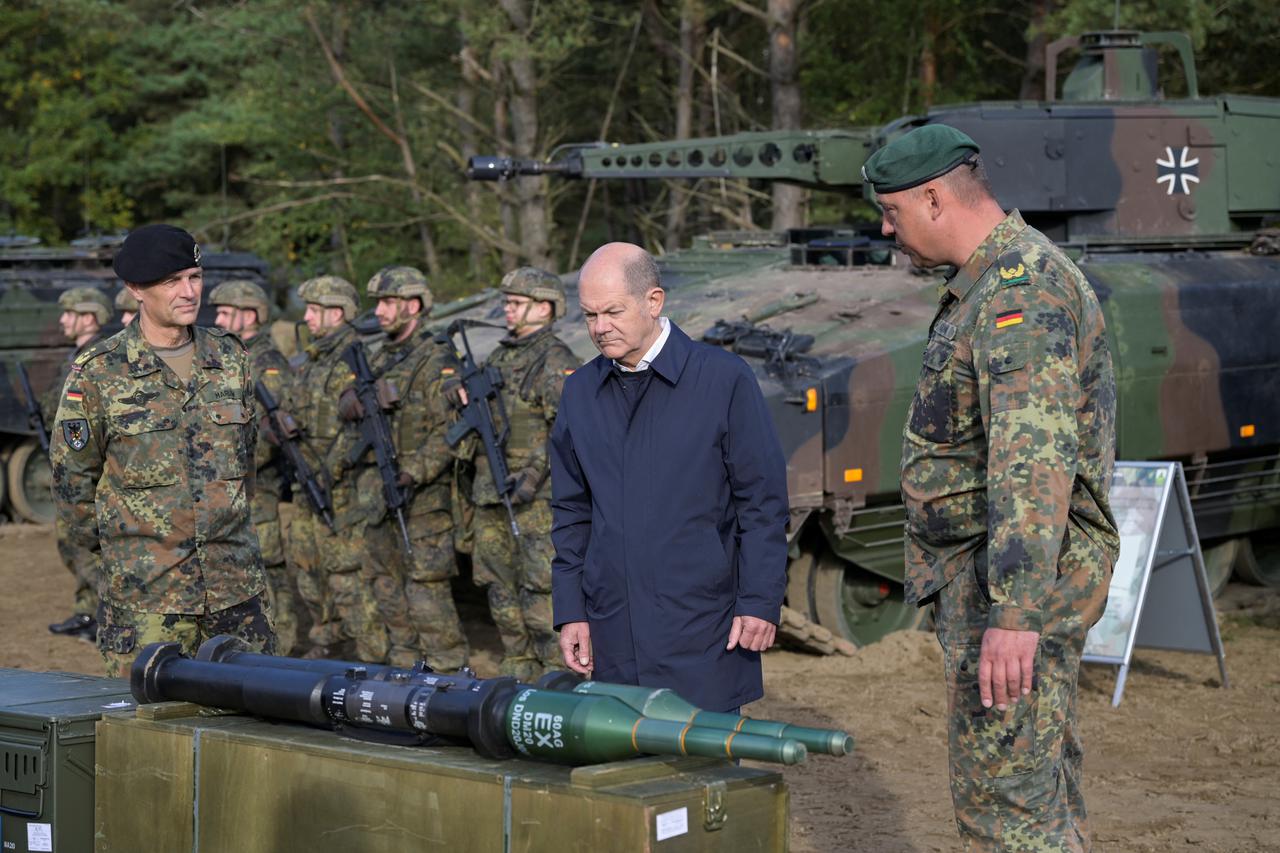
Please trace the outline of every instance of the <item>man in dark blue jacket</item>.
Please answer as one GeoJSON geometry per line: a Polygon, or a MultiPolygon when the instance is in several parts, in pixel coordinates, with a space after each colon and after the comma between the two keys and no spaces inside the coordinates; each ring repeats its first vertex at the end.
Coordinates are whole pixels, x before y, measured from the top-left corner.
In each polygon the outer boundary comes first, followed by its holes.
{"type": "Polygon", "coordinates": [[[787,500],[784,457],[756,379],[747,364],[735,354],[694,341],[661,314],[665,296],[654,261],[641,247],[617,242],[598,248],[579,272],[579,298],[590,335],[601,354],[567,379],[550,440],[554,523],[553,608],[566,666],[600,680],[669,688],[708,710],[729,711],[763,696],[759,653],[772,645],[785,589],[787,500]]]}

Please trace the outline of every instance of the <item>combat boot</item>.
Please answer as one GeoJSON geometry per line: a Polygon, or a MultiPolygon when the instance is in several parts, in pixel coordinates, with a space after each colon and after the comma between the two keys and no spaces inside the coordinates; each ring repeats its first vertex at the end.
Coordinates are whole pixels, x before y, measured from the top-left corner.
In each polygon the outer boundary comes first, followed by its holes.
{"type": "Polygon", "coordinates": [[[91,615],[77,612],[61,622],[51,624],[47,627],[51,633],[70,636],[96,643],[97,627],[97,620],[91,615]]]}

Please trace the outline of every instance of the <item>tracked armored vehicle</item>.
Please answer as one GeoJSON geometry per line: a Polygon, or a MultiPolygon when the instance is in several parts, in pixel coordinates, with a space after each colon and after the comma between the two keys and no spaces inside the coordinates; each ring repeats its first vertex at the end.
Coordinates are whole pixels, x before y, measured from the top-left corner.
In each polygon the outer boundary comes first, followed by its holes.
{"type": "MultiPolygon", "coordinates": [[[[49,464],[28,418],[26,400],[14,365],[25,364],[35,394],[40,399],[59,374],[62,364],[75,350],[60,332],[58,296],[74,287],[93,286],[113,298],[123,286],[111,269],[111,261],[124,236],[113,237],[88,238],[64,247],[44,247],[35,238],[0,238],[0,462],[0,506],[14,520],[48,523],[54,518],[49,464]]],[[[249,253],[208,252],[202,257],[206,290],[229,278],[247,278],[259,282],[270,292],[267,262],[249,253]]],[[[197,323],[212,326],[215,309],[205,303],[197,323]]],[[[121,328],[114,318],[102,331],[107,337],[121,328]]]]}
{"type": "MultiPolygon", "coordinates": [[[[468,172],[479,180],[546,174],[568,179],[745,178],[789,182],[820,190],[864,194],[860,168],[872,151],[915,126],[941,122],[962,129],[978,142],[998,200],[1061,244],[1084,271],[1104,305],[1119,387],[1117,457],[1124,459],[1177,459],[1186,467],[1197,525],[1215,583],[1223,585],[1233,569],[1253,582],[1280,584],[1280,254],[1280,237],[1268,227],[1280,213],[1280,100],[1245,96],[1200,97],[1189,38],[1179,33],[1102,32],[1059,40],[1048,47],[1045,100],[948,105],[877,128],[771,132],[635,145],[595,144],[563,147],[549,163],[474,157],[468,172]],[[1157,92],[1156,44],[1176,49],[1188,97],[1170,101],[1157,92]],[[1078,49],[1079,61],[1058,90],[1058,57],[1067,49],[1078,49]]],[[[918,622],[921,613],[903,601],[903,518],[898,479],[902,431],[944,271],[917,271],[874,227],[795,229],[786,233],[718,232],[660,259],[670,316],[692,335],[738,352],[755,368],[786,450],[792,517],[788,604],[837,634],[862,644],[918,622]]],[[[573,312],[563,331],[584,360],[596,354],[573,312]]]]}

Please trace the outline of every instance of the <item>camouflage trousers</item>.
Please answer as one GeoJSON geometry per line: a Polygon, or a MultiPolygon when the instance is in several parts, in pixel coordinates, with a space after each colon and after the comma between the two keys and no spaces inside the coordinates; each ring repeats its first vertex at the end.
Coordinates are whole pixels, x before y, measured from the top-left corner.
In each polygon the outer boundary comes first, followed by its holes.
{"type": "Polygon", "coordinates": [[[287,656],[294,650],[298,639],[298,623],[295,587],[295,574],[284,560],[280,520],[278,516],[254,522],[260,545],[260,550],[268,583],[268,592],[277,638],[278,654],[287,656]]]}
{"type": "Polygon", "coordinates": [[[55,523],[57,546],[60,557],[75,579],[74,604],[74,612],[92,615],[96,613],[98,606],[98,573],[90,569],[77,567],[72,558],[73,553],[66,541],[66,534],[63,521],[59,518],[55,523]]]}
{"type": "Polygon", "coordinates": [[[475,508],[473,558],[473,577],[477,585],[486,587],[492,617],[498,628],[504,650],[500,673],[532,680],[544,671],[564,669],[554,625],[551,602],[551,565],[555,550],[551,540],[551,510],[548,501],[537,501],[514,508],[521,535],[518,540],[512,535],[504,506],[482,505],[475,508]]]}
{"type": "Polygon", "coordinates": [[[276,640],[271,620],[271,606],[265,596],[259,595],[232,607],[206,614],[170,614],[133,611],[105,603],[99,612],[98,646],[106,664],[106,676],[129,678],[130,669],[139,652],[148,644],[162,642],[179,642],[184,655],[193,656],[201,643],[219,634],[230,634],[244,641],[252,651],[268,654],[276,654],[276,640]]]}
{"type": "Polygon", "coordinates": [[[454,603],[449,579],[457,573],[450,512],[438,511],[410,517],[407,524],[413,554],[406,555],[399,525],[393,518],[367,528],[365,538],[366,559],[362,571],[363,581],[373,593],[381,622],[385,627],[389,642],[388,663],[406,668],[423,659],[437,671],[452,671],[466,665],[470,650],[454,603]]]}
{"type": "Polygon", "coordinates": [[[950,780],[957,825],[967,851],[1090,851],[1091,835],[1081,787],[1083,750],[1076,718],[1077,680],[1086,633],[1105,608],[1109,571],[1101,558],[1059,578],[1044,611],[1045,620],[1036,654],[1032,691],[1003,712],[981,706],[978,679],[980,652],[990,606],[985,577],[985,552],[979,551],[977,564],[962,572],[938,593],[935,603],[936,632],[944,651],[948,699],[950,780]]]}
{"type": "Polygon", "coordinates": [[[296,580],[299,596],[307,609],[311,624],[307,639],[313,648],[307,654],[323,657],[353,658],[370,663],[382,662],[387,654],[387,635],[378,617],[373,594],[364,583],[360,569],[364,558],[364,524],[358,524],[335,533],[319,517],[308,511],[300,511],[292,520],[288,542],[289,554],[297,569],[296,580]]]}

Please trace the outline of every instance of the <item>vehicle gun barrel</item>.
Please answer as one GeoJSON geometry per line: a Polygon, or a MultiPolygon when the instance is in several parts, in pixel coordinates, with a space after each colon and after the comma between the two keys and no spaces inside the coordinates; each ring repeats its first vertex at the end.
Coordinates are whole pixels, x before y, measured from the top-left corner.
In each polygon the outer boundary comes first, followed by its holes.
{"type": "Polygon", "coordinates": [[[549,161],[525,160],[481,155],[469,159],[465,175],[472,180],[509,180],[522,176],[553,175],[569,178],[607,179],[708,178],[744,178],[781,181],[826,190],[860,190],[862,183],[861,168],[876,141],[875,130],[856,128],[839,130],[787,130],[752,132],[715,137],[630,144],[597,143],[568,145],[555,152],[549,161]]]}
{"type": "Polygon", "coordinates": [[[131,690],[138,702],[187,701],[331,728],[351,727],[428,739],[439,736],[466,742],[487,758],[521,757],[564,764],[585,764],[620,760],[643,754],[691,755],[795,764],[805,760],[807,749],[798,740],[763,736],[645,717],[615,697],[540,689],[519,684],[512,678],[478,679],[460,676],[429,683],[422,678],[371,678],[359,664],[338,675],[295,666],[283,659],[274,667],[260,655],[256,666],[185,658],[176,642],[147,645],[131,668],[131,690]]]}

